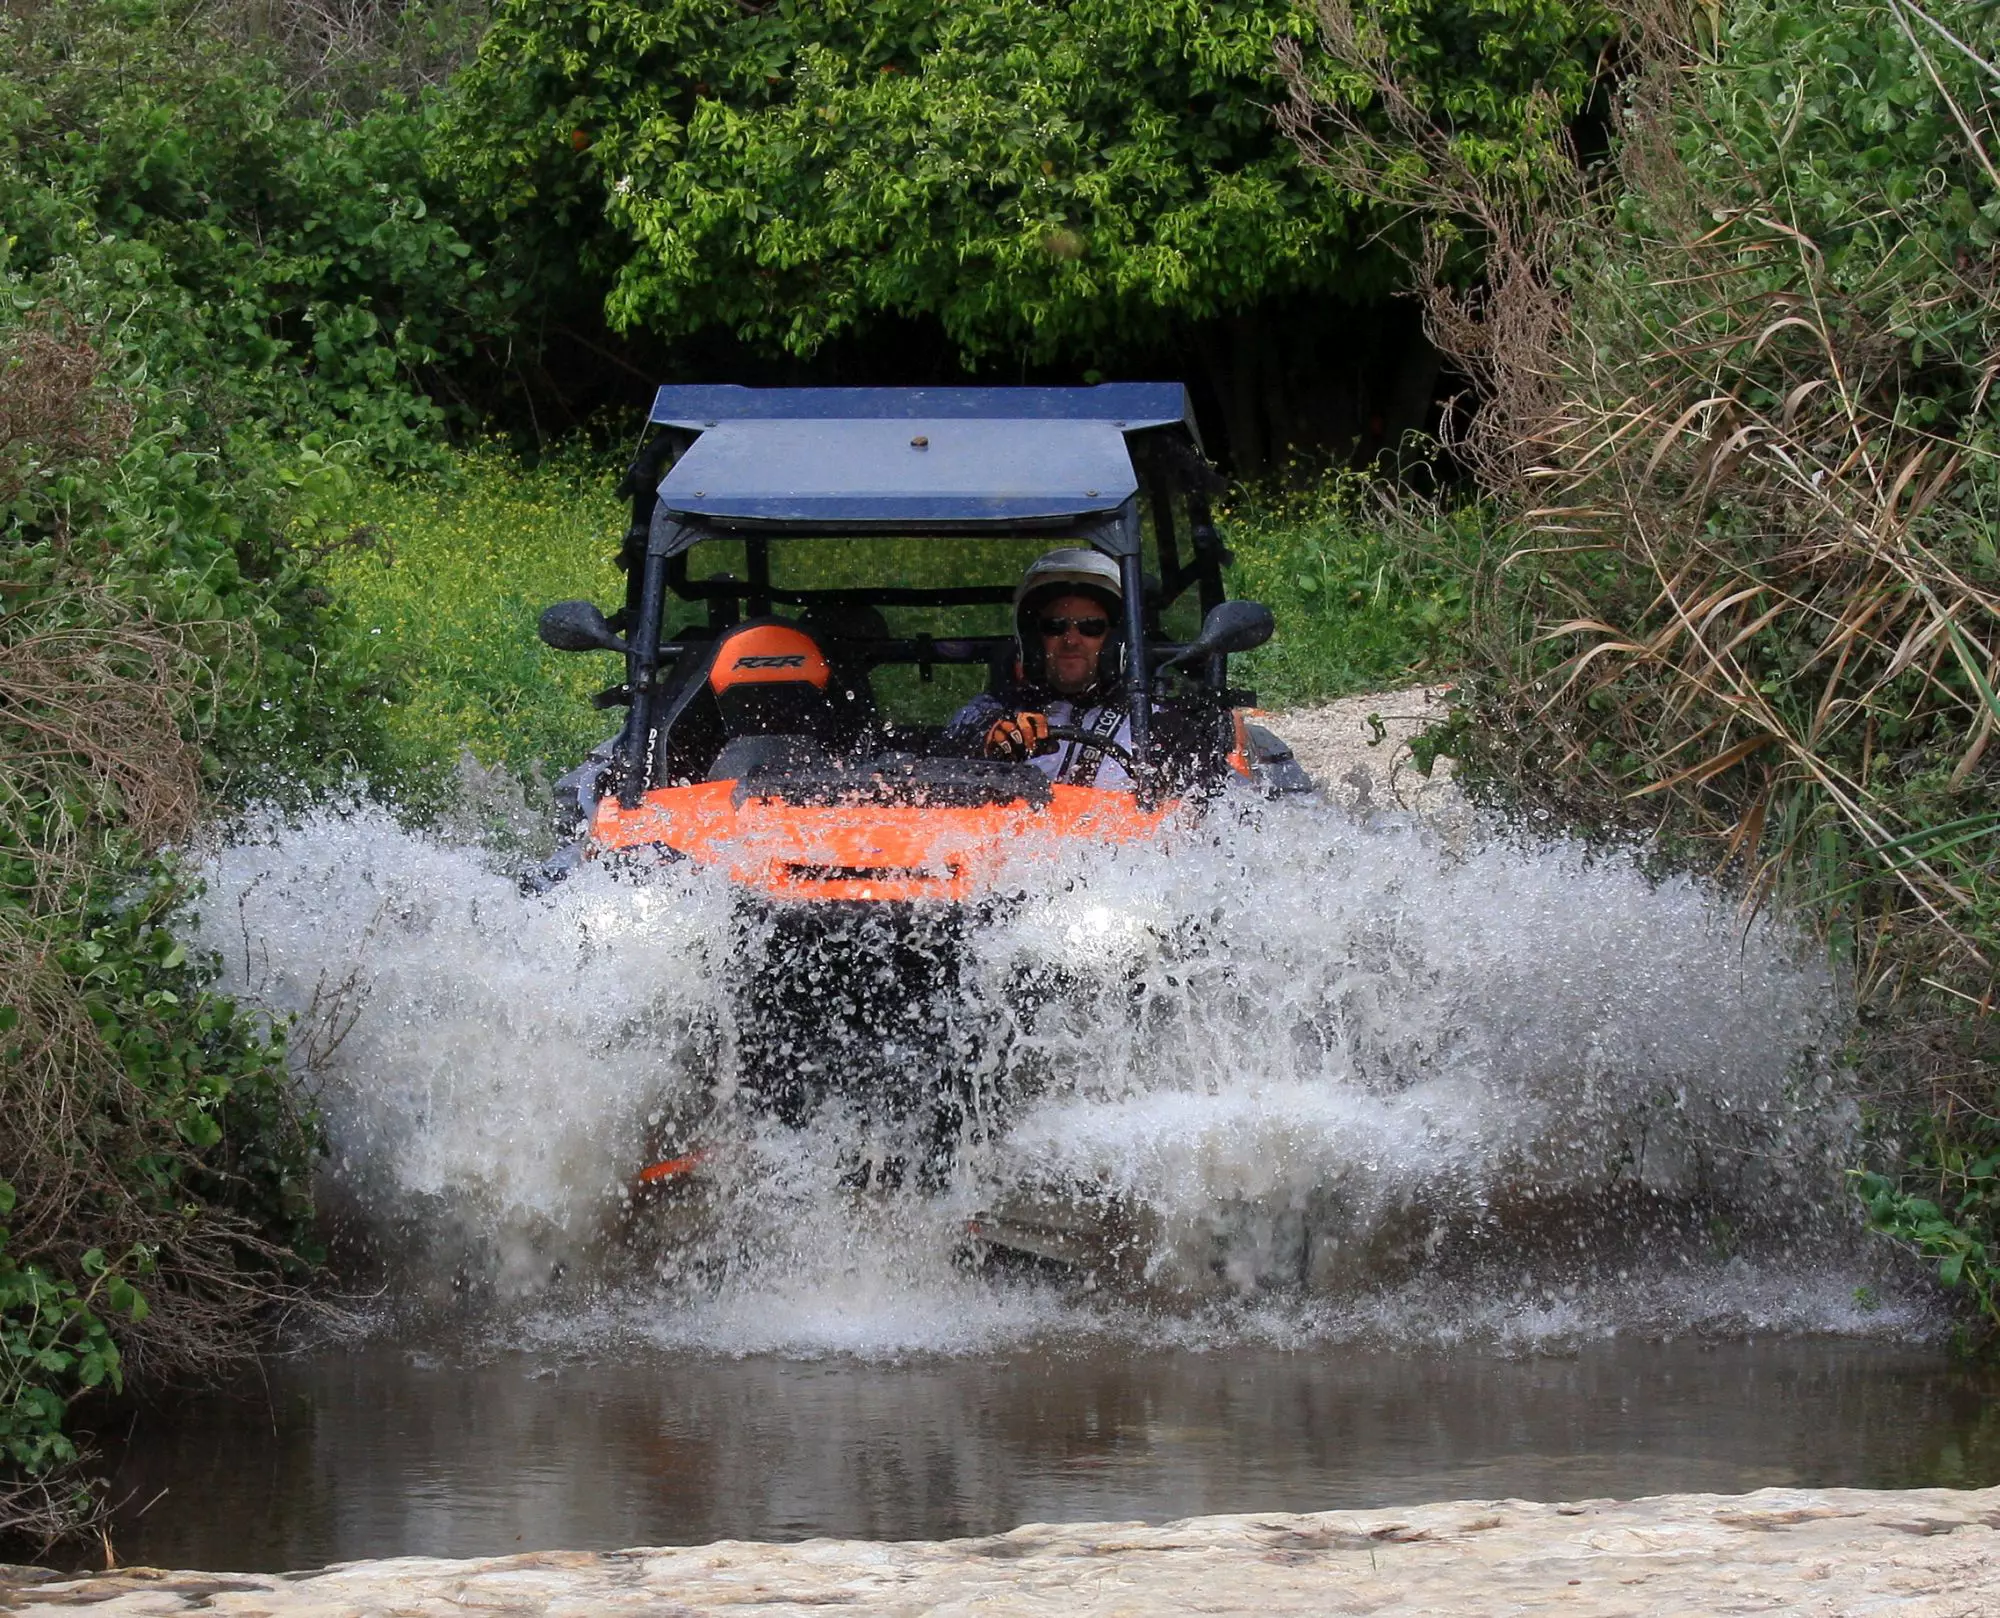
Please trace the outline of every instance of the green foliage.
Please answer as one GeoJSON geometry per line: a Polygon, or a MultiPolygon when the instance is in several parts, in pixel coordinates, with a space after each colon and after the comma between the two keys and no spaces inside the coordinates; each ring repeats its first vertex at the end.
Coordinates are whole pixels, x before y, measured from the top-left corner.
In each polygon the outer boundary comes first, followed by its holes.
{"type": "Polygon", "coordinates": [[[392,99],[355,117],[286,85],[270,60],[210,31],[200,7],[181,0],[54,1],[0,17],[0,48],[10,68],[0,79],[0,270],[31,298],[57,300],[92,329],[116,324],[145,351],[153,379],[177,387],[184,437],[218,448],[233,426],[279,435],[337,423],[378,457],[421,463],[439,411],[420,386],[434,368],[508,328],[504,292],[490,290],[484,261],[449,221],[424,167],[431,126],[425,107],[392,99]]]}
{"type": "Polygon", "coordinates": [[[1533,667],[1560,697],[1546,705],[1602,784],[1741,856],[1755,879],[1816,911],[1831,934],[1868,958],[1862,995],[1886,1004],[1926,975],[1985,998],[2000,951],[2000,873],[1987,738],[2000,715],[1992,678],[2000,625],[1992,488],[2000,447],[1991,355],[2000,344],[2000,297],[1988,267],[2000,238],[2000,175],[1991,168],[2000,23],[1989,9],[1954,10],[1947,33],[1921,9],[1874,0],[1734,7],[1714,53],[1636,92],[1626,185],[1600,230],[1580,232],[1566,274],[1578,337],[1565,359],[1567,433],[1537,493],[1546,529],[1532,536],[1537,562],[1512,574],[1514,613],[1540,621],[1533,667]],[[1923,938],[1920,962],[1885,933],[1923,938]]]}
{"type": "Polygon", "coordinates": [[[346,508],[357,470],[437,465],[441,411],[424,391],[484,340],[504,339],[510,296],[446,216],[426,169],[428,106],[385,96],[357,114],[284,78],[272,58],[217,30],[231,13],[171,0],[57,1],[0,16],[0,219],[0,498],[22,614],[83,583],[174,629],[213,671],[198,723],[210,734],[210,785],[242,795],[351,773],[373,761],[368,693],[333,654],[340,616],[312,568],[352,532],[346,508]]]}
{"type": "Polygon", "coordinates": [[[66,1427],[69,1410],[99,1386],[119,1387],[127,1349],[157,1368],[208,1366],[242,1343],[259,1307],[308,1274],[323,1256],[313,1230],[312,1172],[322,1144],[317,1119],[286,1068],[284,1038],[212,988],[216,967],[180,943],[188,885],[172,866],[151,860],[119,866],[101,854],[79,909],[26,918],[16,902],[0,903],[0,954],[8,971],[0,1016],[0,1159],[9,1166],[0,1206],[10,1228],[0,1232],[0,1530],[58,1534],[95,1508],[75,1476],[84,1458],[66,1427]]]}
{"type": "Polygon", "coordinates": [[[346,507],[360,448],[315,432],[284,443],[255,425],[231,431],[216,445],[198,439],[181,409],[189,384],[223,386],[225,377],[178,375],[147,335],[90,302],[89,287],[71,286],[72,306],[0,307],[0,403],[23,408],[44,402],[55,415],[110,413],[115,429],[82,455],[42,455],[22,460],[4,513],[10,588],[0,607],[0,641],[21,645],[54,628],[136,616],[173,639],[204,668],[187,722],[212,738],[207,770],[212,786],[248,792],[290,775],[323,779],[367,754],[372,744],[352,676],[324,653],[339,620],[312,566],[351,529],[346,507]],[[52,346],[89,379],[76,400],[38,400],[35,357],[52,346]]]}
{"type": "Polygon", "coordinates": [[[2000,1270],[1991,1243],[2000,1226],[2000,1149],[1973,1158],[1965,1142],[1942,1134],[1931,1153],[1917,1153],[1900,1178],[1861,1172],[1854,1179],[1872,1229],[1905,1243],[1935,1265],[1938,1279],[1945,1288],[1963,1288],[1991,1330],[2000,1329],[2000,1270]],[[1945,1205],[1914,1194],[1907,1186],[1911,1174],[1936,1177],[1944,1188],[1945,1205]]]}
{"type": "MultiPolygon", "coordinates": [[[[1981,274],[1966,275],[2000,243],[2000,187],[1963,119],[1976,131],[1990,120],[1989,62],[2000,56],[2000,23],[1988,7],[1939,8],[1951,32],[1943,35],[1922,8],[1860,0],[1830,0],[1804,7],[1765,0],[1732,8],[1718,62],[1699,76],[1700,100],[1685,119],[1677,149],[1689,176],[1727,225],[1771,209],[1809,255],[1770,253],[1732,292],[1811,291],[1831,301],[1825,317],[1849,329],[1864,328],[1881,346],[1854,387],[1893,390],[1897,420],[1945,430],[1975,426],[1983,447],[1992,428],[1978,387],[1996,335],[1996,309],[1981,274]]],[[[1809,322],[1772,333],[1762,354],[1731,355],[1745,400],[1781,408],[1784,396],[1767,392],[1787,374],[1786,359],[1814,342],[1809,322]]],[[[1668,297],[1659,312],[1717,328],[1728,312],[1668,297]]],[[[1652,229],[1637,198],[1627,198],[1632,226],[1652,229]]]]}
{"type": "Polygon", "coordinates": [[[1371,475],[1335,474],[1300,487],[1255,495],[1217,514],[1219,525],[1236,558],[1230,578],[1231,592],[1272,606],[1280,629],[1271,645],[1241,660],[1242,677],[1268,706],[1299,704],[1409,683],[1448,668],[1466,612],[1470,582],[1484,538],[1481,508],[1434,505],[1395,491],[1371,475]]]}
{"type": "Polygon", "coordinates": [[[432,800],[461,751],[468,750],[484,765],[505,764],[524,777],[546,764],[565,769],[614,728],[617,720],[590,707],[589,695],[623,676],[616,660],[553,652],[534,637],[540,610],[555,600],[585,597],[608,603],[622,601],[624,582],[612,559],[629,517],[614,492],[616,478],[580,456],[531,468],[490,447],[464,456],[448,477],[364,484],[347,508],[369,535],[369,544],[331,558],[324,573],[351,613],[349,662],[370,685],[386,739],[375,776],[416,808],[432,800]]]}
{"type": "MultiPolygon", "coordinates": [[[[121,1265],[113,1265],[99,1249],[90,1249],[80,1259],[83,1287],[34,1265],[20,1266],[7,1251],[7,1230],[0,1226],[0,1467],[34,1480],[75,1465],[82,1457],[64,1427],[70,1405],[87,1391],[106,1385],[115,1392],[123,1387],[121,1355],[105,1317],[122,1315],[136,1325],[149,1313],[146,1300],[123,1271],[144,1274],[152,1266],[144,1250],[134,1250],[121,1265]]],[[[0,1180],[0,1219],[8,1216],[17,1200],[13,1187],[0,1180]]]]}
{"type": "MultiPolygon", "coordinates": [[[[614,322],[675,335],[716,327],[797,354],[883,315],[934,317],[967,361],[994,353],[1087,362],[1287,292],[1312,291],[1360,301],[1389,291],[1394,261],[1368,242],[1384,222],[1311,170],[1277,133],[1268,108],[1285,97],[1278,52],[1312,34],[1312,11],[1295,0],[1136,7],[1118,0],[857,0],[741,6],[717,0],[505,0],[474,64],[458,81],[442,162],[546,259],[616,276],[608,304],[614,322]]],[[[1573,110],[1588,92],[1596,9],[1559,0],[1393,0],[1374,14],[1431,87],[1439,115],[1500,142],[1537,86],[1573,110]]]]}
{"type": "Polygon", "coordinates": [[[58,946],[55,961],[77,987],[81,1004],[125,1081],[117,1130],[104,1130],[95,1145],[115,1145],[124,1160],[112,1167],[115,1179],[152,1215],[181,1215],[191,1196],[210,1208],[231,1210],[272,1250],[243,1255],[257,1266],[269,1258],[287,1270],[313,1264],[321,1254],[314,1232],[311,1178],[321,1143],[316,1114],[298,1093],[286,1067],[284,1037],[213,988],[218,963],[190,953],[177,936],[185,930],[185,906],[194,896],[184,876],[171,864],[153,860],[139,867],[124,890],[93,904],[79,933],[58,946]]]}

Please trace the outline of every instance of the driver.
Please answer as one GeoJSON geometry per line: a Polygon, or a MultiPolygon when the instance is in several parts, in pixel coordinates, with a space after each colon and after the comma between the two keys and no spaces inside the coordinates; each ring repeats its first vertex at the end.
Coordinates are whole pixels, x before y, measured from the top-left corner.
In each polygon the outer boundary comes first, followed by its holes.
{"type": "Polygon", "coordinates": [[[959,710],[947,728],[947,739],[991,757],[1029,761],[1055,781],[1120,790],[1134,787],[1130,775],[1116,757],[1088,743],[1070,740],[1049,744],[1050,726],[1073,728],[1125,750],[1133,745],[1122,685],[1122,584],[1116,562],[1094,549],[1075,547],[1050,551],[1028,567],[1014,594],[1016,655],[1012,676],[959,710]]]}

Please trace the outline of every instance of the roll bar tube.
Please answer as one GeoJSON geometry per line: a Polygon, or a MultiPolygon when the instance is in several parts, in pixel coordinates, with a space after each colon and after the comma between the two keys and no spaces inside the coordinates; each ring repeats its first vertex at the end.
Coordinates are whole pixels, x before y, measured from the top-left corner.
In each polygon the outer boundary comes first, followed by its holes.
{"type": "Polygon", "coordinates": [[[1133,756],[1141,771],[1134,779],[1142,794],[1148,791],[1144,783],[1149,779],[1151,682],[1144,619],[1144,584],[1141,557],[1135,552],[1119,557],[1125,623],[1128,711],[1133,756]]]}
{"type": "Polygon", "coordinates": [[[657,750],[658,676],[668,557],[666,539],[676,526],[654,520],[645,553],[637,620],[628,638],[628,687],[632,694],[632,705],[624,742],[619,798],[622,808],[635,808],[650,785],[657,750]]]}

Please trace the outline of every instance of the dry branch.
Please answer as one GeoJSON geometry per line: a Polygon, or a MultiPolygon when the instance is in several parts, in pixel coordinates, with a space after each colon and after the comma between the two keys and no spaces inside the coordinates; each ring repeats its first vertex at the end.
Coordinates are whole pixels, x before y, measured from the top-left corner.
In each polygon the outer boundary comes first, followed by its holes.
{"type": "Polygon", "coordinates": [[[64,317],[45,310],[0,341],[0,506],[15,499],[32,476],[49,474],[75,462],[101,460],[118,453],[132,430],[132,409],[102,384],[103,360],[97,348],[64,317]]]}

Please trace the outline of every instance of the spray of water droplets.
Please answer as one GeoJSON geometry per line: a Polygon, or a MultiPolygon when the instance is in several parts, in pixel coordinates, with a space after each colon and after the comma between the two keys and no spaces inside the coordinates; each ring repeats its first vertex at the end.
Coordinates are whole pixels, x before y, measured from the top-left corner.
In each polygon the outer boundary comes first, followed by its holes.
{"type": "Polygon", "coordinates": [[[897,971],[929,962],[905,1000],[868,981],[886,956],[849,959],[822,938],[790,976],[782,1029],[751,1028],[751,984],[793,937],[784,918],[748,917],[724,882],[682,864],[641,879],[591,868],[533,898],[476,847],[412,834],[376,810],[330,811],[242,836],[214,858],[202,926],[234,989],[297,1024],[330,1133],[329,1199],[375,1249],[399,1297],[501,1305],[513,1340],[603,1334],[733,1352],[958,1352],[1079,1330],[1195,1344],[1233,1338],[1545,1342],[1616,1330],[1909,1330],[1914,1305],[1861,1310],[1839,1179],[1856,1123],[1827,1052],[1836,1039],[1831,984],[1809,951],[1693,881],[1649,879],[1630,860],[1496,835],[1453,850],[1421,826],[1290,803],[1220,813],[1155,845],[1117,851],[1024,848],[1000,886],[1019,897],[973,925],[900,939],[897,971]],[[1087,1231],[1099,1257],[1081,1268],[982,1266],[968,1226],[998,1220],[1087,1231]],[[925,1171],[923,1128],[864,1099],[886,1087],[924,1092],[940,1075],[966,1087],[947,1164],[925,1171]],[[634,1196],[640,1165],[698,1145],[709,1152],[697,1184],[634,1196]],[[795,1060],[819,1086],[784,1117],[751,1102],[761,1073],[795,1060]]]}

